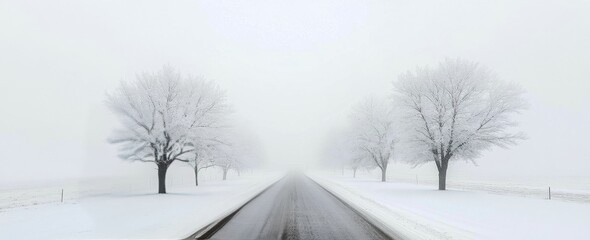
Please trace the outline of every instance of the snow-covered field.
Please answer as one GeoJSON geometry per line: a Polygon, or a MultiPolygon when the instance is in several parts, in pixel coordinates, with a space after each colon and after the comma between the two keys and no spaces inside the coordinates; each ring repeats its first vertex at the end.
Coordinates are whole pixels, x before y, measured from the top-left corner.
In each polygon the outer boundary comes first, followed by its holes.
{"type": "MultiPolygon", "coordinates": [[[[36,182],[27,184],[11,185],[0,185],[0,209],[61,202],[62,194],[62,189],[64,202],[87,197],[117,194],[128,194],[133,193],[137,194],[157,192],[158,186],[158,181],[156,173],[142,174],[123,176],[114,176],[95,178],[66,180],[49,182],[36,182]]],[[[172,166],[169,170],[166,182],[169,189],[181,188],[194,185],[194,176],[191,168],[179,166],[172,166]]],[[[217,168],[211,168],[201,171],[199,178],[200,183],[204,183],[221,180],[222,174],[221,170],[217,168]]],[[[235,171],[231,171],[228,175],[228,179],[239,179],[235,171]]],[[[248,171],[242,175],[246,177],[256,174],[260,171],[248,171]]]]}
{"type": "Polygon", "coordinates": [[[3,192],[20,192],[22,193],[11,198],[5,193],[1,201],[5,207],[0,209],[0,239],[40,239],[125,238],[170,238],[174,239],[186,237],[248,200],[281,177],[277,172],[253,176],[245,176],[224,181],[205,181],[198,188],[187,184],[172,184],[168,188],[168,194],[163,195],[154,193],[153,189],[140,187],[134,188],[129,187],[127,192],[123,191],[125,187],[111,193],[102,192],[107,187],[97,188],[85,196],[83,191],[78,192],[84,196],[68,198],[63,204],[59,202],[61,193],[57,194],[53,193],[56,188],[45,188],[46,194],[33,191],[16,190],[3,192]],[[42,204],[30,204],[32,199],[41,199],[42,204]]]}
{"type": "Polygon", "coordinates": [[[437,191],[433,187],[413,183],[393,182],[382,183],[373,178],[366,178],[356,179],[344,177],[323,177],[319,175],[312,175],[315,180],[323,186],[389,227],[398,234],[414,239],[583,239],[590,235],[590,204],[492,194],[480,191],[459,190],[437,191]]]}
{"type": "MultiPolygon", "coordinates": [[[[571,202],[590,203],[590,177],[550,177],[512,176],[507,177],[459,176],[452,174],[447,178],[447,187],[450,189],[475,191],[501,195],[516,196],[540,199],[549,199],[549,187],[551,187],[551,199],[571,202]]],[[[421,185],[436,189],[438,182],[437,172],[427,173],[407,173],[415,170],[413,169],[395,169],[400,167],[396,166],[388,172],[387,181],[408,183],[421,185]]],[[[380,173],[376,170],[369,171],[360,169],[357,173],[357,178],[376,179],[380,178],[380,173]]],[[[352,176],[352,171],[346,169],[345,171],[329,172],[323,172],[323,174],[340,177],[345,176],[345,177],[352,176]]]]}

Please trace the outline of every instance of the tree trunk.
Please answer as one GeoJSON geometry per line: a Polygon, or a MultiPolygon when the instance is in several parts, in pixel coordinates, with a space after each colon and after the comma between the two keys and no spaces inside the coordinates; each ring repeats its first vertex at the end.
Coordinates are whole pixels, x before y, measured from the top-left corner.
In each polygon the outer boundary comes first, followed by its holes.
{"type": "Polygon", "coordinates": [[[446,169],[444,170],[439,171],[439,190],[446,190],[446,169]]]}
{"type": "Polygon", "coordinates": [[[357,170],[355,167],[353,170],[353,178],[356,178],[356,174],[357,170]]]}
{"type": "Polygon", "coordinates": [[[447,161],[445,162],[444,162],[438,170],[439,170],[439,190],[446,190],[446,177],[448,165],[448,161],[447,161]]]}
{"type": "Polygon", "coordinates": [[[199,171],[197,167],[194,168],[195,179],[195,183],[196,185],[194,186],[198,186],[199,185],[198,178],[198,171],[199,171]]]}
{"type": "Polygon", "coordinates": [[[227,174],[229,169],[225,168],[223,168],[223,180],[226,180],[227,178],[227,174]]]}
{"type": "Polygon", "coordinates": [[[382,176],[381,180],[382,182],[386,182],[386,172],[387,168],[385,167],[381,169],[382,171],[382,176]]]}
{"type": "Polygon", "coordinates": [[[162,163],[157,165],[158,167],[158,176],[159,188],[158,193],[161,194],[165,194],[166,192],[166,175],[169,164],[162,163]]]}

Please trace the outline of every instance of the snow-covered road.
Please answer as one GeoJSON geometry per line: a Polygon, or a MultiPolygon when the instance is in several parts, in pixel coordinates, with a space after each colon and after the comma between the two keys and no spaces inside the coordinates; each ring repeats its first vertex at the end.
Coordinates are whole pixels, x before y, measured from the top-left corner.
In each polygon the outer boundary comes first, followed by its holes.
{"type": "Polygon", "coordinates": [[[212,236],[212,239],[390,239],[388,237],[343,203],[304,175],[292,175],[286,177],[246,205],[212,236]]]}

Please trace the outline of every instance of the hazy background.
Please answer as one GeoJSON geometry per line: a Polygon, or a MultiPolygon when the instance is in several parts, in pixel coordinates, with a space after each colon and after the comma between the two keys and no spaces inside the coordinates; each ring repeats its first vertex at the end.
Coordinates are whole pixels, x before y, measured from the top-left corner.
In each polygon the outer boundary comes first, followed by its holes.
{"type": "MultiPolygon", "coordinates": [[[[265,149],[268,162],[278,166],[311,167],[319,158],[327,134],[346,122],[351,105],[370,94],[389,95],[397,75],[418,65],[435,64],[446,57],[460,57],[478,62],[495,70],[502,79],[518,82],[526,88],[531,107],[521,118],[523,129],[531,138],[510,150],[495,149],[478,160],[479,167],[459,162],[449,169],[451,175],[504,178],[519,176],[590,176],[590,164],[587,146],[590,133],[590,3],[583,1],[317,1],[222,1],[4,1],[0,2],[0,176],[0,186],[9,187],[25,182],[127,174],[153,173],[152,164],[124,162],[116,158],[116,148],[105,141],[118,122],[104,105],[105,93],[117,87],[120,81],[133,79],[136,72],[157,70],[164,64],[169,64],[188,74],[200,75],[216,81],[225,89],[240,118],[257,134],[265,149]]],[[[433,171],[434,164],[411,170],[400,163],[392,168],[405,171],[433,171]]]]}

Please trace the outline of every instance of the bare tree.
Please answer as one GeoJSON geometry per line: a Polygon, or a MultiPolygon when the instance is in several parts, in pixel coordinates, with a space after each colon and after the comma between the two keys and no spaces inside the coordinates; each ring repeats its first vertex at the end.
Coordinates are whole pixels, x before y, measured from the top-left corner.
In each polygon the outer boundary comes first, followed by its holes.
{"type": "Polygon", "coordinates": [[[389,163],[392,158],[398,139],[397,133],[394,127],[394,119],[393,108],[386,99],[371,98],[367,98],[353,109],[351,116],[352,120],[353,141],[355,142],[355,148],[365,153],[356,157],[368,156],[372,163],[381,170],[381,178],[382,182],[386,182],[386,174],[389,163]]]}
{"type": "Polygon", "coordinates": [[[439,175],[439,190],[446,190],[446,175],[449,161],[459,159],[474,161],[483,151],[493,146],[506,147],[514,144],[525,136],[519,132],[513,133],[510,129],[517,124],[511,118],[514,113],[518,113],[525,108],[526,103],[521,96],[523,92],[520,87],[499,81],[493,73],[475,63],[462,60],[445,60],[434,69],[426,67],[419,68],[414,72],[409,72],[400,76],[398,81],[394,83],[397,102],[402,106],[406,127],[405,138],[410,162],[416,166],[428,162],[434,161],[437,167],[439,175]]]}
{"type": "Polygon", "coordinates": [[[203,129],[212,127],[216,118],[210,116],[225,106],[225,97],[223,92],[213,83],[190,77],[181,77],[180,73],[170,67],[166,66],[157,73],[145,73],[138,75],[135,82],[123,82],[118,90],[109,95],[107,102],[108,105],[121,121],[124,127],[116,131],[110,139],[112,143],[121,144],[120,157],[126,160],[149,162],[154,162],[158,166],[159,193],[166,193],[166,187],[165,182],[167,169],[175,161],[189,162],[186,158],[188,154],[194,152],[196,147],[191,141],[191,137],[203,129]]]}

